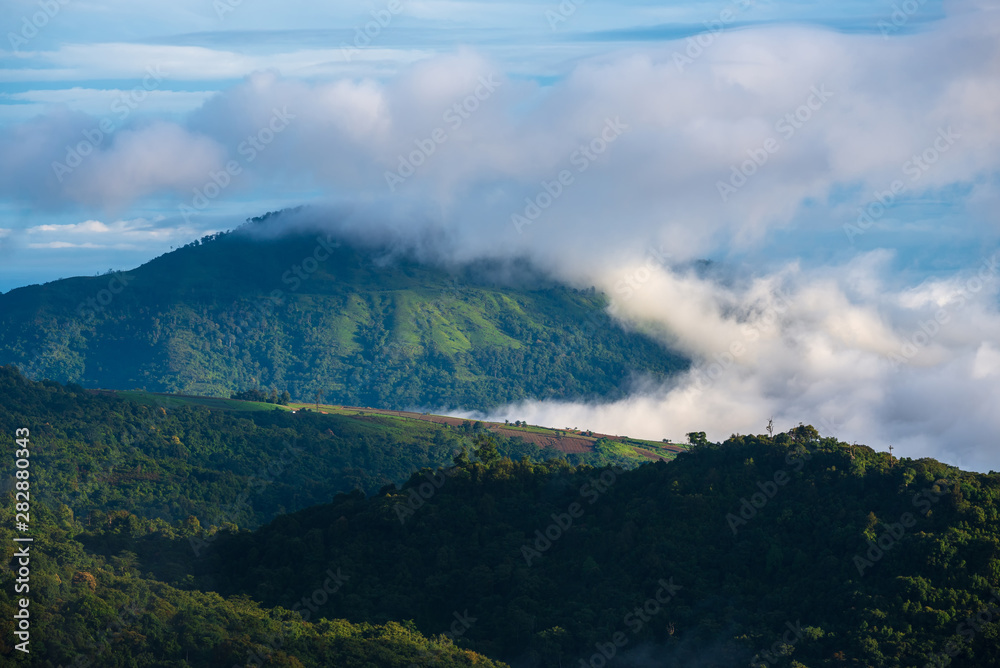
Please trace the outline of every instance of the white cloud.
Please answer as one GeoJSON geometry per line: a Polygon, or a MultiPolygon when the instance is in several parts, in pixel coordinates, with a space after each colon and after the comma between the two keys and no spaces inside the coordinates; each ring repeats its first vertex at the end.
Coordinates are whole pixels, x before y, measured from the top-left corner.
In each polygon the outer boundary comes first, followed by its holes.
{"type": "MultiPolygon", "coordinates": [[[[242,78],[180,122],[135,123],[119,130],[61,182],[50,168],[95,125],[95,117],[61,108],[0,131],[0,193],[33,206],[83,207],[81,218],[104,218],[86,207],[122,208],[141,198],[170,198],[167,209],[183,203],[230,159],[242,170],[216,202],[254,194],[317,191],[351,211],[335,224],[353,230],[393,229],[420,240],[430,229],[439,253],[456,260],[525,253],[562,278],[584,285],[597,284],[620,301],[619,316],[649,329],[695,360],[695,369],[666,388],[645,388],[627,400],[606,406],[541,403],[514,408],[511,417],[658,438],[701,429],[720,439],[735,431],[760,430],[772,415],[785,429],[803,420],[840,436],[977,468],[1000,468],[992,445],[1000,431],[1000,416],[992,406],[1000,386],[995,343],[1000,337],[993,276],[973,290],[977,267],[909,284],[892,272],[892,253],[853,249],[915,244],[947,236],[935,203],[955,208],[948,222],[968,240],[994,241],[1000,161],[1000,26],[996,12],[957,13],[926,32],[891,39],[789,25],[723,32],[681,67],[686,40],[625,47],[599,56],[561,61],[595,49],[560,45],[544,60],[472,50],[428,58],[424,51],[364,50],[349,64],[337,46],[264,56],[217,48],[120,44],[68,45],[24,59],[26,69],[2,73],[7,81],[82,76],[138,78],[147,65],[160,64],[168,77],[200,80],[242,78]],[[883,209],[851,244],[842,228],[897,182],[902,186],[892,198],[914,200],[917,213],[883,209]],[[670,268],[647,268],[641,289],[623,290],[621,280],[639,275],[643,251],[649,244],[671,254],[670,268]],[[754,268],[689,272],[690,261],[708,255],[754,268]],[[562,75],[549,86],[509,75],[531,67],[562,75]],[[403,162],[414,168],[393,191],[385,180],[403,162]],[[290,118],[279,134],[268,127],[277,109],[290,118]],[[624,131],[611,142],[601,136],[615,118],[624,131]],[[519,234],[511,222],[512,213],[534,218],[519,234]],[[246,142],[267,136],[266,148],[241,151],[246,142]],[[572,183],[552,190],[564,170],[572,183]],[[896,370],[891,355],[907,359],[896,370]]],[[[140,243],[170,229],[122,228],[95,220],[32,233],[32,242],[42,244],[140,243]]],[[[424,3],[418,10],[438,15],[448,4],[424,3]]]]}
{"type": "Polygon", "coordinates": [[[25,231],[29,234],[49,233],[68,234],[106,234],[111,233],[120,234],[137,230],[147,230],[152,227],[152,222],[140,217],[139,219],[117,221],[109,225],[103,222],[95,220],[88,220],[80,223],[62,224],[46,224],[30,227],[25,231]]]}
{"type": "Polygon", "coordinates": [[[96,244],[88,242],[82,243],[76,243],[61,241],[54,241],[52,242],[47,242],[31,243],[27,244],[28,248],[37,249],[55,249],[76,248],[95,249],[108,248],[109,246],[100,244],[96,244]]]}
{"type": "Polygon", "coordinates": [[[239,79],[257,71],[274,70],[290,77],[341,76],[353,74],[370,63],[385,63],[400,66],[428,57],[429,53],[414,49],[372,48],[359,50],[348,56],[340,46],[322,49],[306,49],[270,54],[250,54],[198,46],[164,45],[133,43],[65,44],[57,50],[31,54],[31,66],[0,70],[0,82],[56,82],[92,79],[134,80],[138,84],[145,75],[147,66],[163,71],[170,81],[214,81],[239,79]]]}
{"type": "MultiPolygon", "coordinates": [[[[134,92],[130,89],[98,89],[73,87],[65,89],[32,90],[18,93],[0,93],[0,99],[9,100],[18,104],[0,104],[0,122],[22,122],[34,116],[45,113],[53,105],[62,105],[75,111],[81,111],[96,117],[111,117],[116,119],[120,113],[116,110],[129,108],[124,100],[129,100],[134,92]]],[[[142,92],[141,113],[150,114],[177,114],[189,112],[201,106],[216,91],[191,91],[154,90],[142,92]]]]}
{"type": "MultiPolygon", "coordinates": [[[[993,343],[1000,338],[1000,315],[996,307],[998,277],[994,260],[992,271],[975,265],[949,281],[980,288],[966,290],[964,303],[951,302],[944,323],[933,324],[938,306],[908,304],[888,290],[885,277],[872,272],[864,280],[883,287],[883,296],[850,297],[853,274],[872,271],[862,263],[842,268],[805,271],[798,268],[752,280],[741,289],[720,286],[717,282],[661,267],[625,301],[619,301],[617,312],[636,325],[661,324],[674,343],[694,357],[693,369],[665,387],[639,387],[628,399],[608,404],[579,404],[568,402],[530,402],[495,411],[493,418],[525,419],[534,424],[574,424],[597,431],[654,439],[682,440],[688,431],[706,431],[712,439],[721,440],[733,433],[761,433],[770,416],[783,431],[801,422],[814,424],[822,433],[884,449],[893,443],[897,455],[915,457],[931,456],[972,470],[1000,469],[1000,453],[994,447],[1000,419],[993,407],[1000,388],[1000,354],[993,343]]],[[[606,280],[601,287],[614,290],[606,280]]]]}
{"type": "MultiPolygon", "coordinates": [[[[181,142],[199,146],[202,175],[207,151],[234,156],[241,141],[261,129],[272,109],[288,107],[298,119],[251,169],[262,181],[305,180],[336,195],[348,191],[368,200],[387,197],[386,175],[437,127],[448,130],[447,140],[393,199],[398,204],[430,196],[458,219],[483,206],[475,199],[490,190],[494,205],[478,216],[482,225],[510,232],[510,213],[568,164],[577,148],[595,140],[607,118],[619,118],[630,128],[562,200],[529,229],[533,243],[552,246],[572,236],[589,241],[609,219],[625,216],[635,237],[654,235],[686,246],[689,256],[704,252],[724,234],[732,247],[753,248],[799,213],[804,200],[826,201],[839,185],[862,185],[852,201],[831,203],[849,212],[900,180],[908,197],[921,196],[958,183],[971,183],[996,166],[1000,137],[1000,87],[992,66],[1000,56],[994,23],[959,17],[931,33],[885,42],[880,35],[857,36],[801,27],[773,27],[722,33],[692,62],[679,67],[674,54],[685,52],[685,41],[624,50],[579,62],[565,79],[548,88],[506,77],[500,62],[468,51],[421,60],[389,80],[325,76],[344,56],[337,47],[261,56],[196,47],[131,44],[68,45],[45,55],[56,68],[72,62],[93,75],[141,77],[145,66],[157,66],[170,78],[249,77],[209,100],[177,132],[190,132],[181,142]],[[453,130],[443,116],[476,89],[478,76],[493,76],[504,84],[453,130]],[[935,55],[954,42],[964,43],[963,57],[946,62],[935,55]],[[769,140],[778,147],[761,167],[751,161],[769,140]],[[935,156],[925,169],[911,163],[923,154],[935,156]],[[744,180],[733,168],[755,172],[744,180]],[[720,183],[733,189],[720,197],[720,183]]],[[[91,202],[126,194],[127,187],[113,191],[102,177],[95,193],[69,185],[27,189],[12,186],[13,194],[91,202]]],[[[134,190],[135,196],[172,189],[179,163],[134,190]]],[[[62,148],[36,144],[27,152],[14,151],[14,158],[51,162],[62,148]]],[[[77,136],[63,122],[52,135],[77,136]]],[[[7,129],[8,142],[25,134],[17,127],[7,129]]],[[[49,99],[70,99],[71,93],[50,92],[49,99]]],[[[987,200],[996,200],[995,187],[983,190],[987,200]]],[[[491,247],[497,239],[475,230],[491,247]]],[[[102,168],[112,169],[116,159],[102,161],[102,168]]]]}
{"type": "Polygon", "coordinates": [[[134,250],[143,248],[160,249],[170,242],[184,242],[211,233],[188,225],[169,225],[161,215],[151,219],[139,218],[106,222],[98,220],[88,220],[77,223],[35,225],[24,230],[24,234],[29,241],[25,244],[28,249],[65,249],[69,248],[134,250]]]}

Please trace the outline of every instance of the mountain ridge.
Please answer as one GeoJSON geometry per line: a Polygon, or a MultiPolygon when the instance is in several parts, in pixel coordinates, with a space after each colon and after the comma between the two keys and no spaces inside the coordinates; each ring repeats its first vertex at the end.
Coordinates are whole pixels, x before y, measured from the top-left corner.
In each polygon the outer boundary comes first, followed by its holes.
{"type": "Polygon", "coordinates": [[[485,409],[522,400],[544,398],[602,400],[620,398],[637,376],[663,381],[687,362],[644,334],[624,330],[604,311],[608,301],[593,288],[582,290],[558,284],[527,264],[484,261],[442,269],[386,243],[367,248],[327,232],[298,230],[269,240],[254,239],[254,232],[272,224],[266,216],[234,231],[212,235],[125,272],[60,280],[40,286],[28,286],[0,295],[0,364],[16,364],[31,376],[96,387],[217,395],[256,387],[286,390],[300,400],[312,400],[318,391],[334,403],[395,408],[427,407],[485,409]]]}

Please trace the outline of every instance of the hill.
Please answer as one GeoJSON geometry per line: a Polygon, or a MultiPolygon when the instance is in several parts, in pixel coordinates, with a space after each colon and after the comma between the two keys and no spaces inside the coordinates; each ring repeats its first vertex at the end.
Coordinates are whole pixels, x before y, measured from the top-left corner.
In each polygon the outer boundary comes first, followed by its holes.
{"type": "Polygon", "coordinates": [[[220,396],[256,387],[289,392],[296,400],[313,401],[319,392],[332,403],[387,408],[427,407],[485,409],[528,398],[616,398],[639,375],[661,380],[687,363],[641,333],[624,330],[604,313],[606,299],[592,289],[578,290],[552,282],[528,266],[482,262],[449,270],[426,264],[385,247],[363,248],[346,244],[325,233],[297,233],[273,237],[274,215],[173,251],[127,273],[66,279],[0,294],[0,364],[16,364],[30,376],[95,387],[220,396]]]}
{"type": "MultiPolygon", "coordinates": [[[[301,408],[294,413],[270,404],[202,397],[187,397],[136,392],[88,391],[79,386],[26,380],[14,367],[0,367],[0,433],[11,433],[27,424],[43,447],[34,455],[35,477],[48,490],[41,500],[55,510],[61,507],[87,525],[120,511],[168,526],[190,523],[215,531],[215,527],[257,527],[280,514],[330,501],[336,494],[357,489],[371,495],[387,485],[405,482],[416,471],[447,465],[462,448],[472,448],[473,438],[486,432],[489,425],[441,417],[451,423],[320,406],[323,412],[301,408]]],[[[542,447],[522,438],[514,428],[506,434],[493,432],[501,453],[516,458],[568,457],[574,462],[634,466],[649,459],[646,453],[655,448],[661,457],[674,456],[661,444],[647,444],[638,449],[618,441],[605,447],[591,437],[588,449],[572,448],[572,455],[553,447],[542,447]]],[[[545,434],[554,443],[577,440],[540,427],[524,428],[526,433],[545,434]]],[[[7,478],[3,490],[12,488],[13,478],[7,478]]]]}
{"type": "Polygon", "coordinates": [[[821,437],[809,426],[783,435],[733,437],[725,443],[700,446],[670,462],[649,463],[631,471],[567,467],[558,461],[539,463],[484,457],[441,473],[442,484],[429,498],[416,502],[426,478],[368,499],[355,495],[277,519],[259,531],[222,536],[195,577],[201,586],[229,594],[246,594],[266,605],[294,606],[294,592],[335,563],[360,583],[351,595],[331,602],[322,613],[366,622],[405,617],[425,632],[445,627],[455,610],[477,618],[465,637],[471,648],[519,666],[618,666],[849,666],[888,667],[943,665],[993,666],[1000,660],[1000,474],[966,473],[932,460],[894,459],[887,454],[821,437]]]}
{"type": "Polygon", "coordinates": [[[0,542],[3,546],[0,574],[0,660],[38,666],[145,666],[266,665],[294,668],[324,666],[409,668],[416,663],[503,668],[500,664],[457,646],[450,635],[422,636],[411,623],[353,624],[343,620],[307,620],[292,610],[266,609],[245,597],[190,590],[191,572],[186,560],[201,553],[190,546],[210,545],[217,528],[255,527],[281,513],[335,498],[338,491],[382,486],[405,478],[422,466],[448,460],[468,437],[431,423],[404,430],[390,423],[299,411],[296,415],[262,403],[203,400],[222,407],[211,409],[186,399],[141,394],[131,399],[51,382],[29,382],[13,367],[0,367],[0,433],[26,465],[7,469],[0,486],[0,542]],[[187,542],[187,556],[157,562],[158,578],[136,566],[143,538],[187,542]],[[28,600],[27,655],[16,650],[15,616],[28,600]],[[88,532],[105,532],[126,549],[107,555],[88,532]],[[15,532],[15,511],[27,526],[15,532]]]}
{"type": "Polygon", "coordinates": [[[997,665],[1000,654],[1000,474],[967,473],[933,460],[902,459],[821,436],[806,425],[775,436],[734,436],[722,444],[700,443],[685,452],[627,470],[605,464],[619,460],[598,449],[574,455],[579,466],[495,430],[508,425],[440,424],[429,417],[320,405],[327,414],[223,399],[86,391],[82,387],[31,382],[10,368],[0,369],[0,434],[30,426],[30,500],[15,497],[17,477],[4,479],[0,542],[5,548],[0,586],[0,653],[11,655],[15,601],[15,503],[30,503],[32,665],[185,666],[217,665],[336,666],[516,666],[726,667],[740,665],[795,667],[997,665]],[[288,460],[289,445],[303,452],[288,460]]]}

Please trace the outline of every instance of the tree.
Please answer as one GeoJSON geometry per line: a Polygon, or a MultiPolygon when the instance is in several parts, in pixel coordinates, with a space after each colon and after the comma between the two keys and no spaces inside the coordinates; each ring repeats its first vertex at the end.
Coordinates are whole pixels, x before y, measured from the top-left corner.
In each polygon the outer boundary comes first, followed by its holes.
{"type": "Polygon", "coordinates": [[[489,467],[501,458],[495,439],[490,435],[480,434],[475,437],[474,443],[476,446],[476,453],[482,463],[489,467]]]}
{"type": "Polygon", "coordinates": [[[704,446],[709,444],[705,432],[691,432],[686,434],[689,444],[693,446],[704,446]]]}

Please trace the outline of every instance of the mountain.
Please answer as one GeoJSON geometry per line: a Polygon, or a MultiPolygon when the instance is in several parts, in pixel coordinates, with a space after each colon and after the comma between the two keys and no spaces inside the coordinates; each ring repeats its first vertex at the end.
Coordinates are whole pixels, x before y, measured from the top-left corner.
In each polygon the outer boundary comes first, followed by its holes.
{"type": "MultiPolygon", "coordinates": [[[[41,666],[178,667],[266,665],[293,668],[320,666],[409,668],[415,664],[455,667],[501,668],[505,665],[457,646],[452,635],[423,636],[410,623],[354,624],[342,619],[308,619],[288,609],[266,609],[246,597],[190,590],[190,558],[204,556],[201,546],[211,545],[216,527],[256,526],[282,512],[333,499],[337,492],[405,479],[423,465],[449,460],[467,437],[438,424],[407,424],[404,430],[387,419],[374,421],[299,411],[294,413],[263,404],[232,402],[234,409],[209,409],[182,398],[140,395],[133,399],[25,378],[13,367],[0,367],[0,430],[23,465],[8,469],[0,482],[0,544],[4,545],[0,573],[0,664],[41,666]],[[159,577],[137,567],[137,555],[156,540],[183,541],[183,553],[169,552],[156,565],[159,577]],[[104,544],[122,545],[111,554],[104,544]]],[[[301,593],[308,598],[351,583],[347,575],[324,588],[325,577],[301,593]]]]}
{"type": "Polygon", "coordinates": [[[84,390],[80,386],[31,381],[9,366],[0,370],[0,434],[29,428],[27,478],[9,469],[0,488],[0,545],[6,545],[0,582],[0,655],[13,656],[17,537],[30,536],[31,653],[27,665],[177,666],[238,665],[381,667],[465,666],[670,668],[752,666],[831,667],[993,666],[1000,659],[1000,474],[967,473],[931,459],[912,460],[823,437],[806,425],[778,435],[736,436],[716,445],[695,434],[689,451],[627,470],[607,465],[600,448],[576,455],[579,465],[490,428],[458,422],[449,424],[364,410],[326,414],[240,401],[84,390]],[[30,504],[29,534],[16,532],[17,502],[30,504]],[[30,485],[30,496],[15,498],[15,483],[30,485]]]}
{"type": "MultiPolygon", "coordinates": [[[[472,449],[473,439],[486,433],[483,423],[458,420],[436,422],[365,412],[354,414],[321,405],[326,414],[307,409],[290,410],[263,403],[130,392],[89,391],[79,386],[27,380],[13,367],[0,367],[0,433],[12,433],[26,424],[45,447],[34,454],[35,477],[47,490],[42,502],[90,523],[92,516],[126,512],[166,527],[188,522],[211,530],[223,526],[256,528],[279,515],[329,501],[337,494],[358,490],[372,495],[387,485],[406,482],[416,471],[448,465],[462,448],[472,449]]],[[[490,432],[502,454],[516,458],[563,458],[594,465],[614,463],[630,468],[650,458],[673,456],[662,444],[580,437],[533,438],[547,431],[536,427],[512,428],[490,432]],[[569,447],[538,447],[532,440],[569,447]]],[[[14,479],[9,479],[2,491],[9,491],[14,479]]]]}
{"type": "Polygon", "coordinates": [[[371,247],[351,245],[325,232],[274,234],[280,215],[253,220],[236,231],[210,236],[125,273],[67,279],[16,289],[0,296],[0,364],[16,364],[30,376],[95,387],[218,395],[255,388],[275,389],[307,402],[319,393],[332,403],[399,408],[425,406],[485,409],[527,398],[617,398],[640,376],[660,380],[686,367],[686,361],[644,334],[625,330],[605,314],[606,298],[592,289],[581,290],[554,283],[527,265],[483,262],[448,269],[422,262],[387,245],[371,247]]]}
{"type": "Polygon", "coordinates": [[[245,594],[267,606],[294,606],[294,593],[334,564],[356,580],[350,595],[332,601],[324,613],[370,623],[405,617],[425,632],[446,627],[455,610],[477,619],[464,636],[471,648],[518,666],[729,667],[733,666],[886,667],[1000,665],[1000,474],[967,473],[930,459],[912,460],[819,436],[811,426],[801,426],[781,435],[734,436],[723,444],[703,444],[669,462],[650,463],[629,471],[485,457],[439,473],[440,487],[419,505],[415,500],[426,478],[368,499],[356,495],[281,517],[255,532],[225,535],[215,542],[195,579],[226,595],[245,594]]]}

